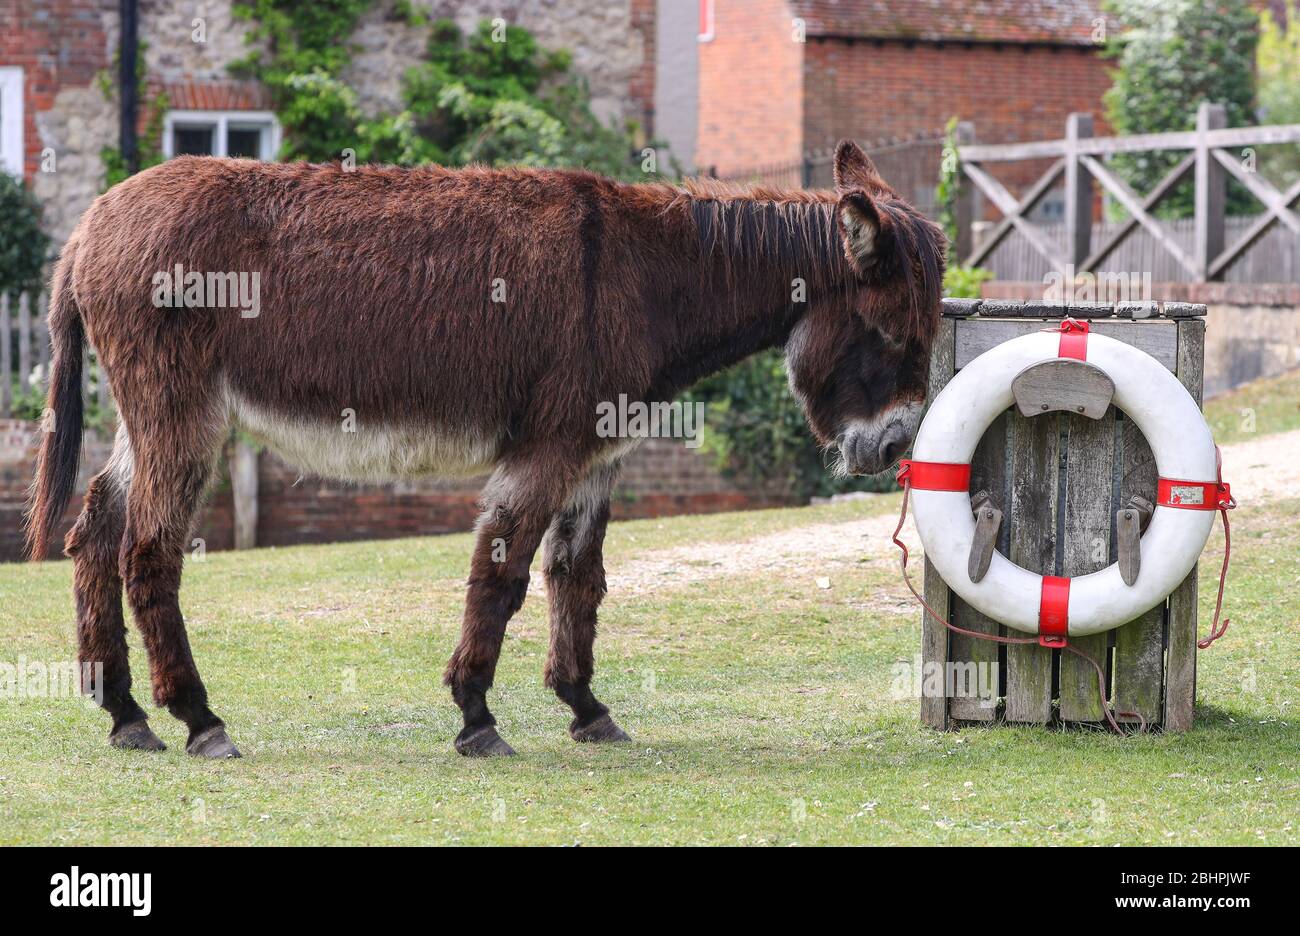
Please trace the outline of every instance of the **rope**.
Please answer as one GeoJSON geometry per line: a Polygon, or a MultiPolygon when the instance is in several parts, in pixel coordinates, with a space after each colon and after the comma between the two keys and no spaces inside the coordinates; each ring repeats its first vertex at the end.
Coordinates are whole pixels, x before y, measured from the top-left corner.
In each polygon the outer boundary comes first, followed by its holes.
{"type": "Polygon", "coordinates": [[[1225,634],[1231,621],[1225,618],[1220,628],[1219,623],[1231,553],[1229,511],[1237,506],[1235,498],[1231,496],[1230,489],[1222,483],[1222,454],[1216,445],[1216,466],[1219,495],[1218,510],[1224,526],[1225,548],[1221,569],[1214,615],[1209,636],[1197,641],[1198,649],[1204,650],[1225,634]]]}

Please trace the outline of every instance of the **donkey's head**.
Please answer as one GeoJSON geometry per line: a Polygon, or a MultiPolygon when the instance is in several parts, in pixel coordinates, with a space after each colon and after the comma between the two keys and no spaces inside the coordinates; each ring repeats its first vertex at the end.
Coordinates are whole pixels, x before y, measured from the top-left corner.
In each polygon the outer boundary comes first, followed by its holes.
{"type": "Polygon", "coordinates": [[[841,469],[852,474],[871,474],[886,469],[907,450],[919,426],[928,383],[929,351],[939,318],[946,243],[942,230],[921,216],[882,180],[867,155],[853,142],[842,142],[836,150],[834,212],[847,263],[846,284],[831,300],[812,303],[787,343],[787,365],[792,389],[802,403],[813,432],[824,446],[838,448],[841,469]]]}

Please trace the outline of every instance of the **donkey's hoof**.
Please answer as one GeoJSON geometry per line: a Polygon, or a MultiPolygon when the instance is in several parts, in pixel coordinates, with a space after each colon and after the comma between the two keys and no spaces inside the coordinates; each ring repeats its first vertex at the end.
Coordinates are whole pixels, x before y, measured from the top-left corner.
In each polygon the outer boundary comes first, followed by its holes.
{"type": "Polygon", "coordinates": [[[238,750],[229,739],[223,725],[216,725],[190,737],[186,747],[187,753],[193,756],[211,759],[219,759],[238,758],[242,756],[238,750]]]}
{"type": "Polygon", "coordinates": [[[628,742],[632,740],[614,721],[607,712],[586,725],[579,725],[576,719],[570,726],[570,734],[575,741],[586,743],[609,743],[628,742]]]}
{"type": "Polygon", "coordinates": [[[471,729],[467,728],[462,730],[453,743],[457,752],[466,757],[514,756],[516,752],[499,735],[494,726],[489,725],[471,729]]]}
{"type": "Polygon", "coordinates": [[[123,750],[162,751],[166,750],[166,746],[154,733],[149,726],[146,719],[141,719],[121,725],[114,729],[109,736],[110,744],[114,747],[123,750]]]}

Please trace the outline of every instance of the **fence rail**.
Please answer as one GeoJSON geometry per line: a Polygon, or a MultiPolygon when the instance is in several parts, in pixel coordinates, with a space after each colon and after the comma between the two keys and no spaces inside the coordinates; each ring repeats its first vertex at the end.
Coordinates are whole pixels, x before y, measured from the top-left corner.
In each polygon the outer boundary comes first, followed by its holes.
{"type": "MultiPolygon", "coordinates": [[[[0,294],[0,418],[19,418],[38,419],[42,411],[49,380],[51,348],[47,321],[48,297],[44,294],[21,293],[16,295],[0,294]]],[[[88,409],[104,413],[113,410],[113,401],[93,351],[86,349],[82,372],[82,394],[88,409]]]]}
{"type": "MultiPolygon", "coordinates": [[[[973,142],[973,130],[958,148],[964,175],[999,210],[1003,219],[963,257],[971,265],[986,264],[1006,239],[1015,234],[1056,271],[1095,272],[1125,269],[1118,252],[1139,235],[1159,256],[1176,264],[1175,278],[1199,281],[1242,279],[1238,268],[1259,243],[1272,243],[1280,266],[1297,252],[1286,245],[1300,243],[1300,218],[1290,207],[1300,196],[1300,180],[1282,191],[1251,169],[1233,149],[1279,144],[1300,144],[1300,125],[1226,128],[1226,110],[1222,104],[1204,103],[1199,107],[1195,131],[1094,138],[1091,114],[1070,114],[1063,140],[983,146],[973,142]],[[1148,194],[1136,192],[1100,158],[1121,152],[1189,151],[1148,194]],[[1049,168],[1018,198],[986,168],[986,164],[1053,159],[1049,168]],[[1156,216],[1155,209],[1191,175],[1194,187],[1194,214],[1187,233],[1156,216]],[[1226,215],[1228,178],[1233,179],[1263,205],[1263,211],[1244,225],[1234,225],[1226,215]],[[1064,225],[1053,233],[1029,214],[1060,181],[1064,187],[1064,225]],[[1128,214],[1125,220],[1108,228],[1093,224],[1094,183],[1128,214]],[[1284,228],[1281,242],[1274,233],[1284,228]]],[[[1266,268],[1248,278],[1252,281],[1278,281],[1283,274],[1266,268]]],[[[1130,271],[1150,271],[1157,259],[1147,266],[1126,265],[1130,271]]],[[[994,273],[1006,278],[994,263],[994,273]]]]}

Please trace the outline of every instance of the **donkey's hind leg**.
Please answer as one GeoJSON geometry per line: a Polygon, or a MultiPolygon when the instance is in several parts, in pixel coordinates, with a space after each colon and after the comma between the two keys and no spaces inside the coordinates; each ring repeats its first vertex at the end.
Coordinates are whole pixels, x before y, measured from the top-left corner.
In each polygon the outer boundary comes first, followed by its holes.
{"type": "Polygon", "coordinates": [[[597,700],[590,687],[594,669],[593,648],[597,625],[597,609],[606,591],[603,561],[603,543],[609,518],[609,495],[619,472],[616,463],[594,468],[554,520],[544,540],[543,570],[546,578],[550,617],[551,642],[544,673],[545,682],[575,713],[568,731],[578,742],[616,742],[632,740],[610,717],[608,708],[597,700]]]}
{"type": "Polygon", "coordinates": [[[495,719],[487,707],[486,694],[492,686],[507,624],[524,600],[529,583],[531,562],[555,514],[566,500],[576,471],[561,456],[547,458],[539,454],[531,458],[521,457],[496,469],[482,494],[485,510],[479,519],[460,639],[443,676],[463,716],[464,727],[455,740],[455,749],[464,756],[511,755],[515,751],[496,733],[495,719]]]}
{"type": "Polygon", "coordinates": [[[218,759],[241,756],[226,734],[223,722],[208,707],[206,690],[193,659],[178,598],[185,545],[212,473],[221,434],[214,428],[197,428],[194,420],[161,428],[155,422],[147,436],[132,435],[135,472],[128,498],[125,534],[120,559],[127,597],[148,652],[154,701],[186,724],[190,732],[185,750],[193,755],[218,759]]]}
{"type": "Polygon", "coordinates": [[[122,582],[117,564],[124,528],[127,492],[131,475],[131,451],[124,431],[119,431],[114,453],[107,467],[90,482],[83,510],[65,542],[65,551],[74,561],[74,582],[77,610],[78,654],[83,676],[82,691],[92,694],[113,719],[110,743],[122,749],[162,750],[166,748],[148,726],[146,714],[131,695],[131,679],[122,604],[122,582]]]}

